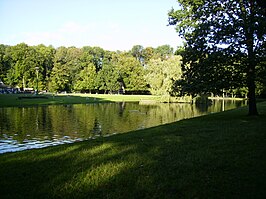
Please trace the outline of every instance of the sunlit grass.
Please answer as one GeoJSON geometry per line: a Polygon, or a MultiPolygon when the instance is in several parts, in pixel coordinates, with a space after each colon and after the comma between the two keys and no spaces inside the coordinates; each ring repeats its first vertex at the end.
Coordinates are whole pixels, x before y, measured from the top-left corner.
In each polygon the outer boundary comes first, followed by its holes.
{"type": "Polygon", "coordinates": [[[168,198],[266,198],[265,186],[266,174],[265,170],[266,166],[265,148],[266,144],[266,102],[258,104],[259,117],[248,117],[246,107],[224,112],[181,121],[148,129],[77,143],[14,153],[0,154],[0,188],[1,198],[168,198]]]}
{"type": "MultiPolygon", "coordinates": [[[[147,95],[121,95],[113,94],[115,95],[105,94],[71,94],[71,96],[75,96],[88,98],[92,100],[99,100],[114,101],[132,101],[149,100],[157,100],[161,98],[159,96],[147,95]]],[[[59,96],[64,96],[67,94],[61,94],[59,96]]]]}
{"type": "Polygon", "coordinates": [[[113,95],[105,94],[107,95],[99,94],[55,94],[57,95],[52,94],[38,95],[38,96],[30,94],[0,94],[0,107],[11,106],[21,106],[42,105],[65,104],[84,104],[91,103],[114,102],[138,102],[142,100],[153,100],[157,101],[161,98],[157,96],[147,95],[113,95]],[[30,98],[20,98],[22,97],[32,97],[30,98]],[[45,97],[46,98],[41,98],[41,97],[45,97]]]}

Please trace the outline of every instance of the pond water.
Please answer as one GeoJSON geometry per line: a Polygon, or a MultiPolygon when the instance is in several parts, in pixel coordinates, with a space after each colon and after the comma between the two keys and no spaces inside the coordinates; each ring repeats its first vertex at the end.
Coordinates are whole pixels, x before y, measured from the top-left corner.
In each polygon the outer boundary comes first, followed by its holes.
{"type": "Polygon", "coordinates": [[[28,107],[16,107],[0,108],[0,153],[19,151],[28,149],[39,148],[56,145],[70,143],[112,135],[155,126],[206,114],[235,108],[241,106],[246,105],[244,101],[231,101],[213,101],[212,106],[175,103],[169,104],[165,103],[161,103],[150,105],[141,105],[138,103],[127,103],[123,102],[119,103],[82,104],[74,105],[57,105],[28,107]]]}

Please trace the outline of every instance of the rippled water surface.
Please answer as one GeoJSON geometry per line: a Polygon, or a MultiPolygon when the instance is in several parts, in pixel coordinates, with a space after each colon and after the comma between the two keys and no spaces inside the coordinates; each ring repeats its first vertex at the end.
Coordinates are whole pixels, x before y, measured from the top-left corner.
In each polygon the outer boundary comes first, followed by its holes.
{"type": "Polygon", "coordinates": [[[176,121],[183,119],[234,108],[245,105],[245,102],[239,101],[214,101],[212,106],[199,106],[188,104],[181,104],[177,103],[169,104],[140,105],[137,103],[110,103],[79,105],[59,105],[28,107],[16,107],[0,108],[0,153],[11,152],[35,148],[39,148],[56,145],[69,143],[91,139],[103,136],[109,136],[114,134],[128,132],[134,130],[146,128],[176,121]]]}

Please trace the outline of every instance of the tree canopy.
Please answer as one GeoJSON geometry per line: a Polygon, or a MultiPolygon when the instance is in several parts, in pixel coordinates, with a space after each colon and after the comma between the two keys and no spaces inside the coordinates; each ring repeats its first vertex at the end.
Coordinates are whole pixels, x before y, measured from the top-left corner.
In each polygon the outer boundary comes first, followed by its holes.
{"type": "Polygon", "coordinates": [[[173,83],[176,81],[181,79],[182,72],[181,69],[181,57],[179,56],[172,56],[166,60],[162,60],[158,58],[156,59],[151,59],[147,66],[146,80],[150,87],[151,93],[157,95],[171,95],[173,91],[172,89],[173,87],[173,83]]]}
{"type": "Polygon", "coordinates": [[[249,115],[258,115],[256,106],[255,89],[255,82],[259,81],[257,73],[258,69],[265,72],[265,56],[266,26],[265,7],[261,6],[260,1],[246,0],[222,0],[218,1],[206,0],[179,0],[180,8],[179,10],[172,9],[169,13],[169,25],[175,25],[178,33],[185,41],[185,48],[182,52],[183,60],[182,71],[183,69],[183,80],[176,83],[178,88],[182,88],[183,92],[194,94],[196,93],[217,92],[221,91],[222,89],[235,88],[246,86],[248,87],[249,106],[249,115]]]}
{"type": "Polygon", "coordinates": [[[118,52],[108,51],[98,47],[85,46],[81,48],[71,47],[66,47],[62,46],[55,49],[51,46],[46,46],[41,44],[37,46],[30,46],[24,43],[13,46],[0,45],[0,78],[8,85],[19,88],[23,91],[26,88],[36,89],[38,84],[39,90],[46,90],[52,92],[59,92],[63,91],[70,92],[112,93],[125,93],[132,94],[136,93],[140,94],[145,93],[169,93],[170,86],[173,82],[170,78],[175,76],[175,66],[180,72],[180,60],[172,59],[173,53],[173,49],[168,45],[160,46],[156,48],[150,47],[145,48],[140,45],[134,45],[130,51],[118,52]],[[160,78],[168,77],[167,81],[162,80],[163,86],[154,89],[154,85],[151,86],[152,82],[158,80],[152,80],[151,76],[155,76],[163,70],[164,75],[160,78]],[[38,69],[38,82],[37,79],[37,67],[38,69]],[[169,69],[173,66],[173,70],[169,69]]]}

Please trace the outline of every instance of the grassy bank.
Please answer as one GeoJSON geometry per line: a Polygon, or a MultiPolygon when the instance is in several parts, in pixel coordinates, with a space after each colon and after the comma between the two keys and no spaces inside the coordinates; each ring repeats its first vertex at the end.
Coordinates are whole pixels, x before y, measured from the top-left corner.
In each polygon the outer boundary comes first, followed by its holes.
{"type": "Polygon", "coordinates": [[[257,117],[248,117],[246,107],[238,109],[186,120],[166,125],[109,137],[67,145],[0,155],[0,190],[1,198],[117,198],[216,198],[266,198],[265,182],[266,178],[266,158],[265,154],[266,138],[266,102],[257,104],[261,115],[257,117]]]}
{"type": "Polygon", "coordinates": [[[138,102],[142,100],[151,100],[156,101],[161,98],[157,96],[145,95],[110,95],[106,94],[106,95],[101,94],[95,95],[97,94],[59,94],[55,95],[49,94],[42,95],[22,94],[4,94],[0,95],[0,107],[17,106],[23,106],[42,105],[65,104],[82,104],[91,103],[114,102],[119,102],[123,101],[128,102],[138,102]]]}

